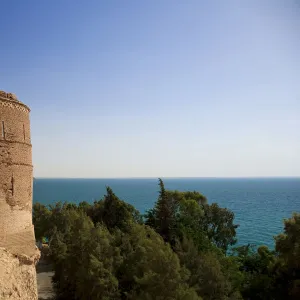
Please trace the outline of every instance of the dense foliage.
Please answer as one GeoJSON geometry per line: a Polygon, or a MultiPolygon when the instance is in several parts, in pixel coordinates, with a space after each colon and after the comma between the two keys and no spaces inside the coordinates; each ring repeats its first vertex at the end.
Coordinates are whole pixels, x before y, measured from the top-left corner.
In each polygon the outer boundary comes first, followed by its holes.
{"type": "Polygon", "coordinates": [[[263,245],[257,249],[249,245],[233,248],[236,242],[236,230],[238,226],[234,222],[234,215],[230,210],[220,207],[215,203],[209,204],[204,196],[197,192],[166,191],[163,181],[159,179],[159,196],[154,207],[143,216],[132,206],[118,198],[109,187],[103,199],[92,204],[83,202],[78,205],[60,202],[48,207],[36,202],[33,208],[33,219],[37,241],[48,238],[50,257],[54,272],[53,282],[57,300],[74,299],[105,299],[185,300],[202,299],[206,300],[245,299],[300,299],[300,214],[294,214],[291,219],[285,220],[284,233],[275,237],[276,247],[273,252],[263,245]]]}

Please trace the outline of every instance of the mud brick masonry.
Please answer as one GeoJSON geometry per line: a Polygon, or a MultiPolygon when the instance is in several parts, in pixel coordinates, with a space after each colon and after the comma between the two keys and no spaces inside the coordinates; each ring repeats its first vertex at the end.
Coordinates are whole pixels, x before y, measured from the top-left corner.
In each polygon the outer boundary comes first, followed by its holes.
{"type": "Polygon", "coordinates": [[[32,201],[33,179],[32,152],[30,133],[30,121],[29,117],[30,109],[24,104],[20,102],[14,94],[4,92],[0,90],[0,299],[11,299],[33,300],[37,299],[37,293],[35,265],[39,258],[39,252],[35,245],[34,228],[32,224],[32,201]]]}

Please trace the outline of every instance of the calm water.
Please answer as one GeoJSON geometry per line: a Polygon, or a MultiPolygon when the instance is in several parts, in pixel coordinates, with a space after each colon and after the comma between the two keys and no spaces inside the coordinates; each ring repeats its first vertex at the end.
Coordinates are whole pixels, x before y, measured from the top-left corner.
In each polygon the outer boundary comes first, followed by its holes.
{"type": "MultiPolygon", "coordinates": [[[[240,225],[238,231],[238,238],[239,244],[253,243],[257,245],[265,244],[270,247],[274,248],[273,236],[281,232],[283,228],[282,219],[290,217],[293,212],[300,212],[300,178],[272,179],[188,179],[164,179],[165,187],[171,190],[176,189],[181,191],[192,190],[198,191],[205,195],[208,199],[209,203],[216,202],[221,206],[231,209],[235,214],[235,222],[240,225]]],[[[92,202],[101,198],[105,193],[105,186],[108,185],[112,188],[117,196],[123,200],[133,205],[142,213],[146,210],[152,207],[157,198],[158,192],[157,179],[35,179],[34,184],[34,202],[40,202],[46,204],[50,204],[59,201],[65,201],[78,203],[82,201],[92,202]]]]}

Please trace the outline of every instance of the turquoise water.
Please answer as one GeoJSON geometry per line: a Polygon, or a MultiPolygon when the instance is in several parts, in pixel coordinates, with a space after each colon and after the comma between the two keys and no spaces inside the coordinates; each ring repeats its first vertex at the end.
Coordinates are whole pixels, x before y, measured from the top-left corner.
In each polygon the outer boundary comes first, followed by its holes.
{"type": "MultiPolygon", "coordinates": [[[[165,187],[171,190],[176,189],[181,191],[192,190],[198,191],[205,195],[208,199],[209,203],[216,202],[221,206],[231,209],[235,214],[235,222],[240,225],[238,231],[238,244],[253,243],[257,245],[266,245],[273,248],[274,246],[273,236],[279,234],[283,229],[283,225],[282,220],[291,216],[292,212],[300,212],[300,178],[271,179],[240,179],[182,178],[180,179],[164,179],[165,187]]],[[[34,184],[34,202],[40,202],[44,204],[50,204],[59,201],[65,201],[78,203],[82,201],[92,202],[101,199],[105,193],[105,186],[108,185],[112,188],[117,196],[123,200],[133,205],[142,213],[146,210],[152,207],[157,198],[158,192],[157,179],[35,179],[34,184]]]]}

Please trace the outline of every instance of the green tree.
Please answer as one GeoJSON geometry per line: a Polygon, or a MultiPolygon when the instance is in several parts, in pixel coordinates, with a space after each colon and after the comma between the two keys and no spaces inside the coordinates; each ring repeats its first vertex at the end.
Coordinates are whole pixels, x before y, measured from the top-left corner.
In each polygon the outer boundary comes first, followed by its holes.
{"type": "Polygon", "coordinates": [[[276,246],[276,251],[278,252],[279,256],[284,262],[288,267],[293,268],[300,269],[300,213],[294,213],[292,217],[289,219],[284,220],[284,233],[280,234],[275,238],[276,246]]]}
{"type": "Polygon", "coordinates": [[[115,246],[113,237],[105,227],[99,225],[95,228],[91,220],[86,214],[76,210],[68,210],[64,215],[69,226],[65,227],[63,231],[58,230],[54,233],[51,245],[51,253],[55,274],[53,278],[57,299],[76,299],[119,299],[118,281],[114,274],[122,260],[117,247],[115,246]]]}
{"type": "Polygon", "coordinates": [[[93,206],[88,203],[89,202],[84,201],[82,202],[80,202],[78,206],[78,210],[79,209],[83,211],[87,214],[88,214],[92,207],[93,206]]]}
{"type": "Polygon", "coordinates": [[[107,187],[107,193],[102,201],[95,202],[93,208],[88,210],[88,214],[91,218],[93,220],[94,224],[99,223],[104,223],[110,231],[115,228],[125,229],[133,223],[142,223],[142,217],[138,211],[131,205],[119,199],[114,193],[110,187],[107,187]]]}
{"type": "Polygon", "coordinates": [[[173,197],[178,202],[180,202],[184,200],[191,200],[195,201],[198,205],[203,205],[207,204],[207,198],[203,195],[200,193],[196,191],[189,191],[181,192],[176,190],[174,191],[167,191],[169,196],[173,197]]]}
{"type": "Polygon", "coordinates": [[[238,269],[238,265],[231,261],[223,261],[218,254],[224,255],[218,251],[208,252],[200,252],[194,243],[191,239],[183,238],[181,242],[177,242],[175,249],[182,265],[189,270],[191,275],[188,280],[188,284],[197,292],[197,294],[205,299],[241,299],[239,291],[240,280],[239,278],[241,275],[238,269]],[[231,278],[233,282],[230,281],[231,278]]]}
{"type": "Polygon", "coordinates": [[[214,203],[210,205],[203,205],[204,215],[202,224],[202,228],[206,233],[208,237],[215,245],[221,249],[226,253],[229,247],[235,244],[237,240],[236,237],[236,230],[238,227],[238,225],[234,224],[234,213],[227,209],[219,207],[217,203],[214,203]]]}
{"type": "Polygon", "coordinates": [[[103,199],[92,204],[84,202],[77,204],[59,202],[48,207],[36,202],[33,207],[33,219],[37,239],[42,240],[45,236],[50,239],[49,250],[54,269],[53,280],[56,292],[57,300],[73,299],[108,300],[167,300],[175,299],[191,300],[208,299],[235,300],[239,299],[252,300],[286,300],[300,299],[300,214],[295,214],[289,219],[285,221],[284,232],[276,237],[276,251],[272,251],[263,245],[257,249],[249,245],[233,248],[232,255],[228,255],[228,250],[236,241],[236,227],[233,212],[215,204],[209,205],[205,197],[197,192],[166,191],[163,182],[159,180],[159,196],[153,209],[146,214],[146,226],[142,221],[141,215],[134,207],[119,199],[109,187],[103,199]]]}
{"type": "Polygon", "coordinates": [[[164,299],[199,299],[195,291],[188,286],[186,282],[189,276],[189,272],[185,268],[181,268],[178,257],[156,232],[147,226],[141,225],[135,225],[127,235],[122,237],[121,249],[124,259],[123,263],[119,270],[119,277],[120,287],[123,292],[124,299],[151,299],[155,300],[164,299]]]}
{"type": "Polygon", "coordinates": [[[51,214],[50,210],[44,205],[40,203],[34,203],[33,206],[33,221],[35,233],[35,236],[36,240],[41,241],[47,234],[49,230],[50,226],[50,222],[49,222],[51,214]]]}
{"type": "Polygon", "coordinates": [[[190,199],[182,198],[179,203],[179,209],[176,218],[176,228],[177,232],[176,233],[177,239],[181,240],[185,238],[191,239],[199,251],[213,251],[214,247],[203,230],[202,225],[204,214],[202,207],[194,200],[190,199]]]}
{"type": "Polygon", "coordinates": [[[174,237],[174,233],[176,224],[176,220],[175,218],[176,212],[178,205],[178,201],[174,197],[170,197],[165,189],[163,181],[159,178],[159,196],[157,201],[153,210],[148,211],[146,215],[146,224],[150,226],[156,230],[163,238],[167,242],[172,243],[174,237]]]}
{"type": "Polygon", "coordinates": [[[279,259],[276,270],[278,275],[276,283],[281,287],[281,294],[283,289],[286,294],[286,299],[300,299],[300,213],[294,213],[292,217],[288,219],[284,220],[284,232],[275,237],[276,246],[276,250],[278,254],[279,259]]]}

